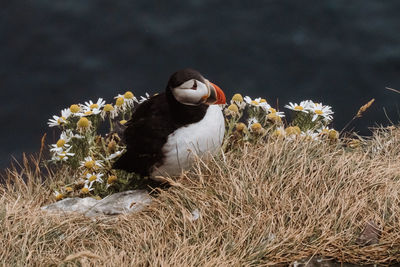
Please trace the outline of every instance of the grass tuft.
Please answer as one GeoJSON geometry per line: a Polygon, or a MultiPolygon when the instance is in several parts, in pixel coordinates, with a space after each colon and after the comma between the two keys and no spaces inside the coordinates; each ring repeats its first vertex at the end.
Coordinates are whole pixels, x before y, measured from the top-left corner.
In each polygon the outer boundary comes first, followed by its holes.
{"type": "Polygon", "coordinates": [[[7,169],[6,181],[0,188],[0,265],[104,265],[108,266],[131,265],[211,266],[220,265],[244,266],[285,264],[314,255],[318,255],[356,264],[378,263],[387,264],[400,261],[400,129],[393,127],[375,129],[372,138],[359,140],[356,146],[348,146],[343,142],[333,143],[308,140],[269,139],[253,144],[239,144],[233,149],[206,162],[198,160],[192,170],[173,182],[173,186],[166,190],[160,190],[152,205],[142,212],[134,214],[92,219],[72,214],[52,214],[41,211],[40,207],[54,201],[52,189],[61,183],[68,184],[73,174],[73,170],[65,168],[55,171],[40,169],[38,159],[25,157],[20,169],[7,169]],[[373,222],[380,230],[379,244],[363,246],[356,243],[368,222],[373,222]],[[192,213],[197,209],[200,217],[194,221],[192,213]]]}

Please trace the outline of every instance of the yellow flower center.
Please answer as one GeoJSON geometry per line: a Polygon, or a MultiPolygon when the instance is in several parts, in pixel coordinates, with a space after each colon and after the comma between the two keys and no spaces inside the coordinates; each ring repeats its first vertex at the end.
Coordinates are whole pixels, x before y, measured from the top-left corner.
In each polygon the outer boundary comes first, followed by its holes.
{"type": "Polygon", "coordinates": [[[121,124],[123,125],[127,123],[127,120],[121,120],[120,123],[121,124]]]}
{"type": "Polygon", "coordinates": [[[65,190],[68,192],[72,192],[73,190],[73,188],[71,187],[65,187],[65,190]]]}
{"type": "Polygon", "coordinates": [[[315,114],[320,115],[324,114],[323,113],[323,111],[321,110],[314,110],[315,114]]]}
{"type": "Polygon", "coordinates": [[[335,130],[330,130],[328,134],[328,138],[332,140],[337,140],[339,136],[338,132],[335,130]]]}
{"type": "Polygon", "coordinates": [[[273,133],[272,135],[276,137],[284,136],[283,135],[283,134],[281,130],[276,129],[273,133]]]}
{"type": "Polygon", "coordinates": [[[267,103],[266,99],[262,99],[261,98],[260,103],[267,103]]]}
{"type": "Polygon", "coordinates": [[[244,123],[240,122],[241,123],[237,123],[236,126],[236,130],[240,132],[244,130],[246,127],[246,125],[244,123]]]}
{"type": "Polygon", "coordinates": [[[90,175],[89,181],[91,182],[96,180],[97,178],[97,176],[96,175],[92,175],[91,177],[90,175]]]}
{"type": "Polygon", "coordinates": [[[91,160],[92,161],[88,161],[84,163],[84,166],[88,169],[92,169],[95,165],[95,161],[91,160]]]}
{"type": "Polygon", "coordinates": [[[275,109],[271,107],[270,109],[269,107],[269,111],[272,113],[276,113],[276,109],[275,109]]]}
{"type": "Polygon", "coordinates": [[[228,111],[229,110],[234,113],[238,113],[239,111],[237,105],[233,104],[232,104],[228,107],[228,111]]]}
{"type": "Polygon", "coordinates": [[[114,109],[114,107],[110,104],[106,104],[104,107],[104,111],[107,112],[113,111],[114,109]]]}
{"type": "Polygon", "coordinates": [[[108,177],[107,182],[109,184],[111,184],[117,181],[117,177],[114,175],[112,175],[108,177]]]}
{"type": "Polygon", "coordinates": [[[82,193],[84,194],[88,194],[89,193],[89,189],[87,187],[83,187],[81,190],[82,193]]]}
{"type": "Polygon", "coordinates": [[[262,127],[260,123],[255,123],[251,125],[252,132],[253,131],[259,131],[262,127]]]}
{"type": "Polygon", "coordinates": [[[287,127],[285,130],[286,134],[289,135],[300,135],[301,131],[299,127],[297,126],[290,126],[292,127],[287,127]]]}
{"type": "Polygon", "coordinates": [[[94,109],[99,107],[97,103],[93,103],[95,104],[90,105],[90,109],[94,109]]]}
{"type": "Polygon", "coordinates": [[[72,113],[76,113],[80,111],[80,107],[78,105],[74,104],[70,106],[70,110],[72,113]]]}
{"type": "Polygon", "coordinates": [[[83,114],[87,115],[91,115],[94,113],[90,110],[88,111],[87,111],[83,114]]]}
{"type": "Polygon", "coordinates": [[[63,197],[64,196],[60,193],[61,194],[57,194],[55,197],[57,201],[62,199],[63,197]]]}
{"type": "Polygon", "coordinates": [[[58,148],[59,147],[63,147],[66,143],[66,141],[62,139],[59,139],[56,144],[58,148]]]}
{"type": "Polygon", "coordinates": [[[279,122],[281,122],[282,121],[280,117],[275,113],[271,113],[267,115],[267,119],[268,119],[276,123],[279,122]]]}
{"type": "Polygon", "coordinates": [[[131,91],[127,91],[124,95],[124,98],[129,99],[133,99],[134,96],[132,92],[131,91]]]}
{"type": "Polygon", "coordinates": [[[360,140],[354,139],[352,140],[348,143],[348,146],[351,148],[356,148],[360,146],[360,140]]]}
{"type": "Polygon", "coordinates": [[[116,106],[121,107],[124,103],[124,98],[122,97],[118,97],[116,100],[116,106]]]}
{"type": "Polygon", "coordinates": [[[238,94],[236,94],[232,97],[232,101],[241,102],[243,102],[243,98],[242,95],[237,93],[238,94]]]}
{"type": "Polygon", "coordinates": [[[301,106],[296,106],[295,105],[294,110],[301,111],[305,109],[301,106]]]}
{"type": "Polygon", "coordinates": [[[58,121],[57,119],[58,124],[62,124],[65,123],[66,118],[62,116],[60,117],[59,117],[58,121]]]}
{"type": "Polygon", "coordinates": [[[254,100],[252,100],[251,103],[252,105],[256,105],[256,106],[260,104],[256,101],[254,100]]]}
{"type": "Polygon", "coordinates": [[[83,117],[82,118],[81,117],[77,123],[77,126],[80,128],[88,128],[90,124],[89,120],[87,118],[83,117]]]}

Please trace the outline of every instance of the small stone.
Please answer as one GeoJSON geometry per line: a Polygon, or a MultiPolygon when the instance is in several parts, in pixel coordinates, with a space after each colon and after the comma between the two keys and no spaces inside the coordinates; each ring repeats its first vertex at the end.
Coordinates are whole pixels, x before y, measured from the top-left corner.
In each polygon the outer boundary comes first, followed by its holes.
{"type": "Polygon", "coordinates": [[[131,190],[128,191],[117,193],[100,200],[97,200],[91,197],[81,198],[67,198],[57,202],[48,205],[41,208],[42,210],[52,212],[75,212],[84,214],[86,216],[90,217],[102,215],[116,215],[124,213],[138,212],[142,210],[151,203],[152,200],[147,191],[143,190],[131,190]]]}
{"type": "Polygon", "coordinates": [[[378,225],[377,225],[372,221],[368,221],[370,222],[367,222],[363,231],[360,236],[356,241],[356,243],[363,246],[367,246],[380,243],[379,242],[379,237],[381,233],[381,231],[378,225]]]}

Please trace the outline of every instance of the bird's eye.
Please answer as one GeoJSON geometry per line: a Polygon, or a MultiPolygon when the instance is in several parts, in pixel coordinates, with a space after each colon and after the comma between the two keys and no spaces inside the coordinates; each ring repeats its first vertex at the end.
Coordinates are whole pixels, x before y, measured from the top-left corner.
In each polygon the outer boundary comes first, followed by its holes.
{"type": "Polygon", "coordinates": [[[191,89],[193,90],[197,90],[197,83],[195,79],[194,82],[194,83],[191,89]]]}

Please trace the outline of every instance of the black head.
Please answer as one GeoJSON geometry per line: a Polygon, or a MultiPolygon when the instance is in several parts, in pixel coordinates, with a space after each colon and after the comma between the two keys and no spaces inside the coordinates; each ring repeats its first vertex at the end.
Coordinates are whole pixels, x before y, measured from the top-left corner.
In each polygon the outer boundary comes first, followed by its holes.
{"type": "Polygon", "coordinates": [[[178,102],[182,104],[191,106],[195,106],[203,104],[225,104],[225,96],[222,90],[217,86],[213,84],[203,77],[198,71],[188,68],[177,71],[171,75],[166,89],[167,95],[172,95],[174,99],[178,102]]]}

